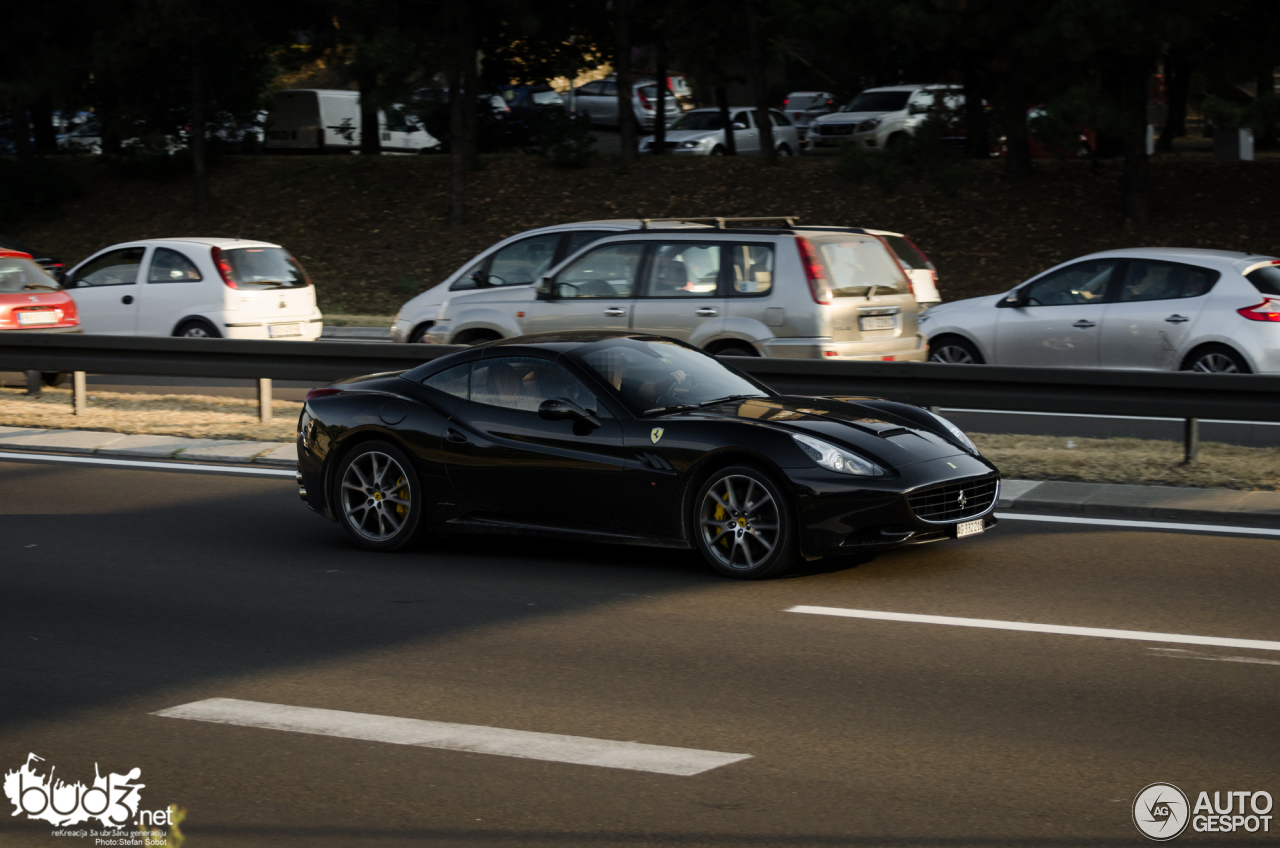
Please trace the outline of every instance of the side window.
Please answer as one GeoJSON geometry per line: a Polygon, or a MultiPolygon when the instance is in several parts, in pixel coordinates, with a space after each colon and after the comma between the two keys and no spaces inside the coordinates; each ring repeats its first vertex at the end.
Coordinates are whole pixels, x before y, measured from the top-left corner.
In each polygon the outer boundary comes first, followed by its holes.
{"type": "Polygon", "coordinates": [[[525,357],[500,357],[476,361],[472,371],[471,400],[477,403],[534,413],[544,401],[556,398],[567,399],[586,409],[593,410],[597,408],[597,400],[590,390],[562,366],[548,360],[525,357]]]}
{"type": "Polygon", "coordinates": [[[1103,302],[1115,265],[1115,260],[1095,260],[1074,265],[1054,273],[1031,284],[1027,291],[1027,304],[1031,306],[1074,305],[1103,302]]]}
{"type": "Polygon", "coordinates": [[[384,111],[385,129],[392,132],[410,132],[414,129],[410,125],[404,113],[396,109],[388,109],[384,111]]]}
{"type": "Polygon", "coordinates": [[[637,274],[644,249],[644,244],[612,244],[594,249],[575,261],[557,276],[553,290],[556,296],[563,298],[604,298],[631,297],[635,287],[637,274]]]}
{"type": "Polygon", "coordinates": [[[471,362],[447,369],[428,378],[424,381],[424,385],[448,394],[464,399],[469,397],[471,370],[471,362]]]}
{"type": "Polygon", "coordinates": [[[479,288],[479,283],[474,279],[474,275],[479,273],[484,263],[485,259],[483,258],[478,260],[468,267],[450,286],[450,291],[469,290],[479,288]]]}
{"type": "Polygon", "coordinates": [[[647,276],[646,297],[711,297],[717,294],[721,263],[721,246],[717,244],[670,243],[658,245],[654,251],[647,276]]]}
{"type": "Polygon", "coordinates": [[[736,245],[731,248],[732,254],[732,279],[731,294],[740,296],[765,295],[771,291],[774,271],[774,251],[772,245],[736,245]]]}
{"type": "Polygon", "coordinates": [[[604,81],[602,84],[602,88],[599,93],[603,96],[617,97],[618,92],[616,82],[612,81],[604,81]]]}
{"type": "Polygon", "coordinates": [[[582,86],[577,90],[577,94],[584,96],[598,96],[603,94],[604,86],[602,82],[598,81],[593,81],[582,86]]]}
{"type": "Polygon", "coordinates": [[[493,286],[507,286],[533,283],[547,271],[553,261],[561,236],[559,232],[527,238],[503,247],[494,254],[488,273],[488,283],[493,286]]]}
{"type": "Polygon", "coordinates": [[[589,244],[601,238],[615,234],[613,231],[591,231],[586,230],[573,232],[570,236],[568,248],[565,254],[566,258],[573,255],[579,250],[589,244]]]}
{"type": "Polygon", "coordinates": [[[148,284],[194,282],[202,280],[202,276],[194,264],[183,254],[175,250],[164,248],[157,248],[153,253],[147,278],[148,284]]]}
{"type": "Polygon", "coordinates": [[[790,120],[784,115],[775,111],[770,111],[770,117],[773,125],[784,127],[792,125],[790,120]]]}
{"type": "Polygon", "coordinates": [[[111,251],[98,257],[77,271],[71,285],[80,287],[87,286],[107,286],[136,284],[139,270],[145,251],[145,247],[133,247],[111,251]]]}
{"type": "Polygon", "coordinates": [[[740,124],[744,127],[749,128],[753,126],[747,112],[738,112],[733,114],[731,121],[734,124],[740,124]]]}
{"type": "Polygon", "coordinates": [[[1219,275],[1215,271],[1170,263],[1139,261],[1135,260],[1129,262],[1119,296],[1120,302],[1130,302],[1175,299],[1200,296],[1208,292],[1219,275]]]}

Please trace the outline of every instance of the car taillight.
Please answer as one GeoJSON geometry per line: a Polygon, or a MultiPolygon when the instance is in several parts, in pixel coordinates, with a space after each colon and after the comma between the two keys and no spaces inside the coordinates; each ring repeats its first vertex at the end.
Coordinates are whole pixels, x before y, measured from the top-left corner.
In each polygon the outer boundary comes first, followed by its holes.
{"type": "Polygon", "coordinates": [[[1280,323],[1280,299],[1269,298],[1258,305],[1242,308],[1236,311],[1244,318],[1255,321],[1280,323]]]}
{"type": "Polygon", "coordinates": [[[214,265],[225,285],[232,289],[238,289],[238,284],[232,279],[234,272],[228,260],[222,256],[222,250],[216,246],[211,248],[211,254],[214,265]]]}
{"type": "Polygon", "coordinates": [[[642,108],[647,110],[652,108],[646,95],[642,90],[637,89],[637,97],[642,108]]]}
{"type": "Polygon", "coordinates": [[[822,305],[830,305],[832,296],[830,285],[826,275],[826,269],[818,255],[817,248],[806,238],[797,236],[796,241],[804,270],[815,303],[822,305]]]}
{"type": "Polygon", "coordinates": [[[784,110],[789,104],[789,98],[785,98],[783,104],[784,110]]]}
{"type": "Polygon", "coordinates": [[[309,390],[304,400],[307,402],[317,398],[326,397],[341,393],[341,390],[333,387],[320,387],[309,390]]]}
{"type": "Polygon", "coordinates": [[[911,239],[904,236],[904,240],[918,253],[924,262],[926,267],[933,272],[935,283],[937,279],[936,267],[927,256],[911,239]]]}

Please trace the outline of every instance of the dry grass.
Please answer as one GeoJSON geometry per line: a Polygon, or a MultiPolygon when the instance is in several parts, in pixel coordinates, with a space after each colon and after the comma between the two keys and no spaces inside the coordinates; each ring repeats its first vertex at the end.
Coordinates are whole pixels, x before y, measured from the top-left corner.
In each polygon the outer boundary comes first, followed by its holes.
{"type": "Polygon", "coordinates": [[[33,397],[18,389],[0,389],[0,425],[61,429],[98,430],[124,433],[285,442],[294,440],[301,403],[277,400],[273,403],[274,420],[265,424],[259,421],[256,400],[202,395],[164,395],[105,392],[90,393],[88,414],[80,416],[73,415],[69,388],[46,388],[41,396],[33,397]]]}
{"type": "Polygon", "coordinates": [[[331,327],[391,327],[394,322],[395,316],[390,314],[383,315],[330,313],[324,315],[324,325],[331,327]]]}
{"type": "Polygon", "coordinates": [[[1197,461],[1190,465],[1182,465],[1183,447],[1181,442],[1118,438],[1094,439],[1015,435],[995,435],[971,433],[971,437],[986,457],[995,463],[1005,478],[1219,488],[1271,491],[1280,490],[1280,448],[1252,448],[1210,442],[1202,443],[1197,461]]]}

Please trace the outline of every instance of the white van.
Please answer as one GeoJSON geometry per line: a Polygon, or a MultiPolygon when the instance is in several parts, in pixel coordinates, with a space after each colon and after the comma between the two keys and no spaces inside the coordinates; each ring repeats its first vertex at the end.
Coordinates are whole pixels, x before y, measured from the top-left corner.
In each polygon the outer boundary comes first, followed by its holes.
{"type": "MultiPolygon", "coordinates": [[[[269,150],[350,151],[359,150],[361,130],[360,96],[358,92],[343,90],[300,89],[277,92],[267,118],[265,148],[269,150]]],[[[382,150],[397,152],[420,152],[438,148],[440,143],[399,107],[392,107],[378,112],[382,150]]]]}

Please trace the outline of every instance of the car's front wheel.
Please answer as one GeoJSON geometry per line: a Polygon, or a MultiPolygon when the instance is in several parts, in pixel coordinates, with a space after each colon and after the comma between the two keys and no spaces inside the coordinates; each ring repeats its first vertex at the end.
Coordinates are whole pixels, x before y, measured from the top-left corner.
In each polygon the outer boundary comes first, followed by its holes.
{"type": "Polygon", "coordinates": [[[760,579],[784,574],[798,559],[797,531],[789,501],[783,489],[766,472],[751,466],[732,466],[714,472],[701,487],[694,503],[693,521],[696,544],[711,565],[723,575],[740,579],[760,579]]]}
{"type": "Polygon", "coordinates": [[[372,551],[392,551],[403,547],[413,539],[421,525],[423,496],[420,480],[408,456],[394,445],[380,440],[366,442],[357,446],[342,459],[336,473],[336,498],[338,518],[345,531],[360,546],[372,551]]]}
{"type": "Polygon", "coordinates": [[[928,361],[951,364],[984,364],[984,359],[975,346],[966,340],[956,337],[944,337],[930,344],[928,361]]]}

